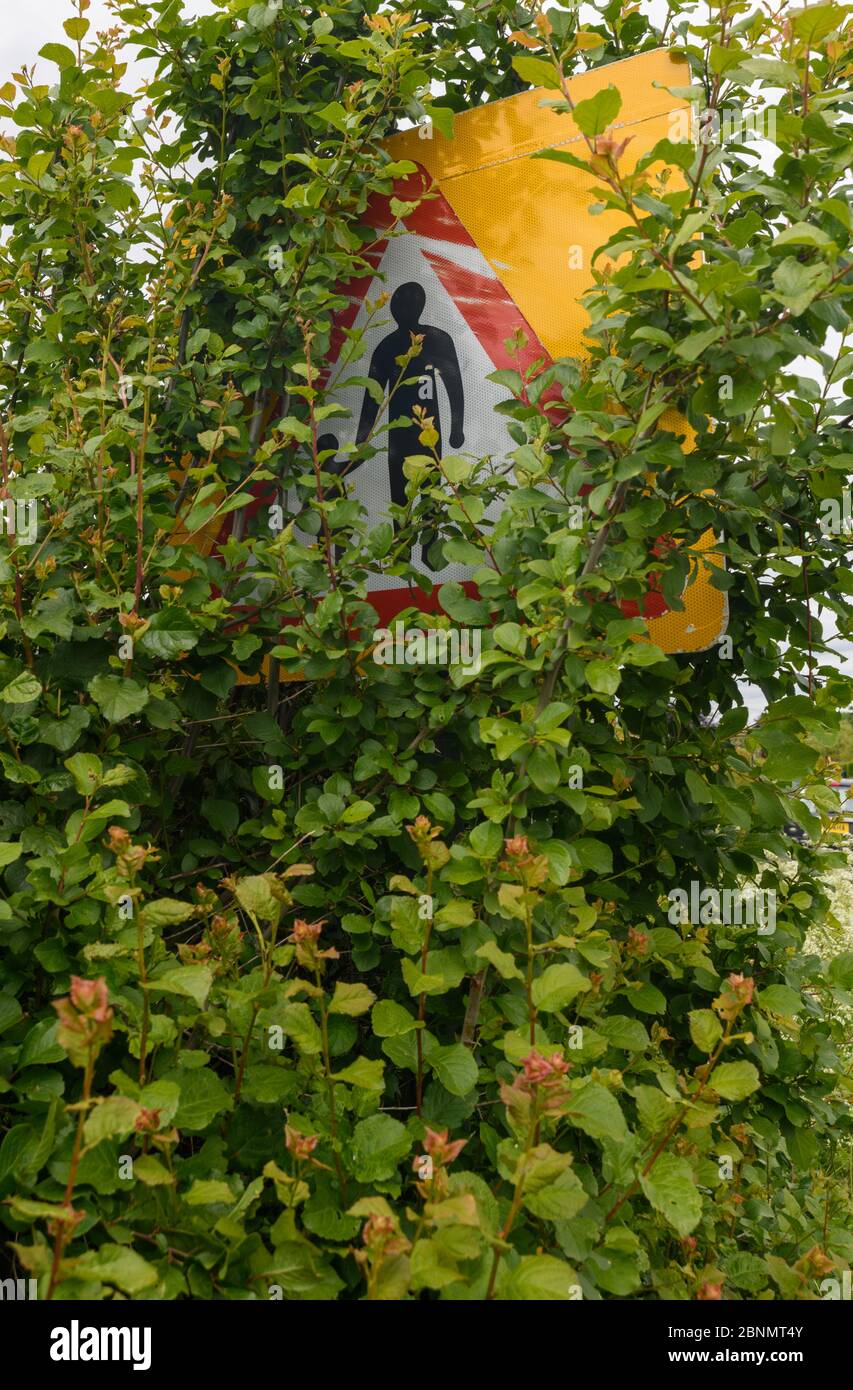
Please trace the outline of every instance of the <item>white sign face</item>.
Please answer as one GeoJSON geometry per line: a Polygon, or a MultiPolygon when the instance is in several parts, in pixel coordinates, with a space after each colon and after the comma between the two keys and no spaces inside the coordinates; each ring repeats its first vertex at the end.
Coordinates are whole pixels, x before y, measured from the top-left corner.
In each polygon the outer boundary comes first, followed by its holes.
{"type": "MultiPolygon", "coordinates": [[[[440,436],[435,448],[440,457],[458,453],[505,472],[512,467],[507,455],[513,447],[504,419],[494,408],[510,394],[488,378],[499,366],[511,366],[503,341],[520,329],[529,341],[523,358],[548,357],[494,272],[439,192],[407,219],[407,230],[383,242],[373,278],[359,281],[348,310],[340,316],[346,328],[364,330],[364,354],[353,365],[331,366],[331,380],[370,376],[383,395],[382,405],[362,386],[334,386],[331,397],[345,407],[349,415],[328,419],[318,440],[319,450],[337,449],[338,455],[325,461],[324,468],[344,472],[347,495],[363,504],[371,527],[388,518],[389,504],[406,504],[405,458],[430,452],[419,441],[420,426],[398,424],[389,430],[389,420],[412,420],[415,409],[423,409],[440,436]],[[373,458],[353,466],[346,446],[369,442],[378,450],[373,458]],[[410,349],[413,334],[422,338],[421,351],[404,370],[395,361],[410,349]],[[367,305],[383,294],[390,297],[382,309],[368,313],[367,305]]],[[[424,553],[431,539],[427,537],[412,548],[410,564],[436,584],[470,580],[473,569],[455,562],[433,571],[424,553]]],[[[399,577],[377,574],[370,581],[370,592],[393,590],[408,595],[399,577]]],[[[494,503],[483,519],[494,519],[501,505],[494,503]]],[[[295,507],[294,493],[287,500],[295,507]]]]}
{"type": "MultiPolygon", "coordinates": [[[[460,453],[506,466],[507,447],[513,447],[506,430],[506,422],[493,408],[508,397],[506,389],[486,380],[496,367],[439,277],[428,253],[447,260],[447,251],[458,253],[453,259],[481,275],[494,275],[477,249],[428,240],[412,232],[390,239],[366,298],[373,302],[383,290],[391,295],[390,302],[367,323],[367,312],[362,301],[353,327],[365,328],[366,353],[352,371],[373,378],[387,397],[402,373],[394,360],[410,349],[412,333],[423,336],[421,352],[404,371],[411,384],[396,386],[389,404],[378,407],[365,388],[349,387],[334,393],[350,414],[340,420],[339,442],[361,442],[369,436],[379,451],[374,458],[346,473],[347,492],[365,507],[371,525],[387,518],[389,502],[405,505],[406,480],[402,470],[405,457],[429,452],[419,443],[417,426],[388,428],[388,419],[411,419],[414,407],[422,407],[440,435],[436,450],[440,456],[460,453]]],[[[470,570],[456,563],[435,572],[426,564],[422,545],[415,546],[411,558],[412,565],[438,583],[470,577],[470,570]]],[[[371,588],[399,588],[400,578],[379,575],[371,588]]]]}

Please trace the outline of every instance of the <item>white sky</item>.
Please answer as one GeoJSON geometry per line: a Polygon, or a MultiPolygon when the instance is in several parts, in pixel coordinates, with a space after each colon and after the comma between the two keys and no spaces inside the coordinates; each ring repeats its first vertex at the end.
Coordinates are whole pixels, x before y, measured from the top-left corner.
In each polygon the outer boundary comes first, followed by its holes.
{"type": "MultiPolygon", "coordinates": [[[[75,15],[77,11],[69,0],[15,0],[2,0],[2,14],[0,18],[0,84],[23,63],[39,62],[42,81],[55,81],[57,70],[54,64],[38,58],[39,49],[49,42],[69,42],[62,29],[63,21],[75,15]]],[[[90,19],[93,31],[102,30],[113,26],[116,21],[110,15],[104,0],[93,0],[86,16],[90,19]]],[[[208,0],[184,0],[184,11],[192,15],[214,9],[208,0]]]]}

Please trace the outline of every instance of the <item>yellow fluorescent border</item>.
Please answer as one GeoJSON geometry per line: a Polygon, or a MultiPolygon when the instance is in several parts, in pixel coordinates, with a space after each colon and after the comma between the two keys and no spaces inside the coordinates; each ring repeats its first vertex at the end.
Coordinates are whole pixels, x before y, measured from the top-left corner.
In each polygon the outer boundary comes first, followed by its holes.
{"type": "MultiPolygon", "coordinates": [[[[564,148],[585,160],[587,146],[571,118],[541,103],[556,94],[538,89],[469,110],[456,117],[452,141],[433,131],[433,139],[422,139],[417,129],[397,134],[387,144],[393,158],[416,161],[428,171],[551,357],[586,355],[583,333],[588,320],[579,299],[594,283],[591,269],[595,253],[625,222],[617,212],[591,213],[596,179],[573,166],[529,157],[546,148],[564,148]]],[[[570,79],[569,91],[576,103],[613,84],[620,91],[623,105],[612,129],[632,138],[624,157],[629,166],[683,123],[690,104],[665,90],[687,83],[686,65],[662,48],[570,79]]],[[[648,620],[649,638],[667,652],[705,651],[726,631],[727,595],[711,586],[710,573],[725,563],[714,551],[715,537],[709,530],[692,549],[697,557],[696,575],[684,592],[685,610],[648,620]]],[[[661,423],[691,439],[688,422],[672,414],[661,423]]]]}
{"type": "MultiPolygon", "coordinates": [[[[584,356],[586,316],[579,299],[593,283],[591,268],[596,250],[625,223],[615,211],[593,216],[595,177],[568,165],[530,158],[536,151],[557,146],[585,158],[587,147],[570,117],[541,104],[552,94],[540,89],[474,108],[457,116],[452,141],[433,131],[433,139],[422,139],[417,129],[394,135],[386,145],[393,158],[412,160],[427,170],[551,356],[584,356]]],[[[681,128],[688,103],[665,89],[685,85],[687,68],[667,50],[655,50],[570,79],[569,88],[574,101],[585,100],[611,84],[619,88],[623,105],[612,129],[632,138],[624,157],[630,165],[673,131],[673,116],[681,128]]],[[[696,574],[683,593],[684,610],[648,620],[649,638],[667,652],[696,652],[708,649],[725,632],[728,614],[726,594],[710,585],[711,572],[725,565],[709,529],[691,549],[696,558],[696,574]]],[[[660,423],[685,435],[685,448],[691,448],[692,435],[686,420],[670,412],[660,423]]],[[[197,549],[208,554],[214,543],[211,528],[202,528],[197,549]]]]}

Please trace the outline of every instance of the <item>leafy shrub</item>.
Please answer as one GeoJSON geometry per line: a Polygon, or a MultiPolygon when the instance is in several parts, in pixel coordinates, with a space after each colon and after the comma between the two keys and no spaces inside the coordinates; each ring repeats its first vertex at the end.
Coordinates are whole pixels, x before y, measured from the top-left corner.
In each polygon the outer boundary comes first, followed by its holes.
{"type": "Polygon", "coordinates": [[[17,127],[0,168],[5,287],[1,441],[8,496],[40,506],[39,543],[5,547],[0,578],[7,644],[0,666],[3,737],[2,1065],[7,1117],[0,1172],[10,1256],[53,1298],[491,1299],[817,1297],[817,1279],[849,1264],[849,1077],[838,1058],[853,984],[851,952],[825,963],[801,944],[828,907],[820,812],[832,808],[823,773],[851,685],[836,669],[819,608],[848,623],[845,538],[822,535],[819,501],[839,494],[851,446],[850,418],[793,366],[804,354],[848,387],[846,346],[828,356],[828,334],[849,328],[845,15],[831,4],[794,16],[782,33],[764,16],[693,32],[674,6],[680,43],[710,109],[745,107],[778,88],[777,161],[761,173],[749,152],[668,144],[633,170],[613,142],[588,133],[594,196],[634,226],[610,242],[611,268],[589,296],[592,356],[502,375],[517,488],[472,461],[438,459],[428,424],[396,524],[370,528],[322,457],[323,365],[340,283],[365,267],[367,199],[396,176],[380,143],[398,120],[508,94],[528,84],[509,17],[568,104],[564,75],[659,43],[649,20],[611,4],[579,39],[570,13],[537,20],[503,3],[463,11],[429,0],[413,16],[372,3],[305,7],[238,0],[191,21],[170,1],[115,5],[130,34],[91,38],[81,0],[60,44],[45,47],[56,85],[18,73],[0,110],[17,127]],[[480,669],[384,667],[369,660],[367,578],[378,568],[413,581],[408,552],[428,520],[446,557],[477,565],[478,599],[449,584],[440,593],[447,619],[482,632],[480,669]],[[640,601],[651,572],[674,607],[689,571],[689,545],[709,527],[722,534],[732,654],[665,655],[619,605],[640,601]],[[670,921],[667,893],[690,881],[777,893],[776,930],[670,921]],[[315,545],[267,528],[249,484],[291,490],[315,545]],[[119,85],[132,46],[157,66],[138,120],[119,85]],[[760,686],[769,705],[749,727],[741,679],[760,686]],[[495,496],[506,506],[491,531],[478,524],[495,496]],[[206,542],[229,515],[232,529],[216,554],[206,542]],[[809,831],[809,848],[785,839],[790,820],[809,831]],[[423,98],[427,69],[448,94],[423,98]]]}

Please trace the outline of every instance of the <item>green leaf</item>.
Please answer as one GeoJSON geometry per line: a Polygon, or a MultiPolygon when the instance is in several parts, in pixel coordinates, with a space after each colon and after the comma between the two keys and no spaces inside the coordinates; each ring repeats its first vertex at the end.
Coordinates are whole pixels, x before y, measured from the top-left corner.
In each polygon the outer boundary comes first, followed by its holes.
{"type": "Polygon", "coordinates": [[[624,1143],[628,1137],[628,1129],[618,1102],[613,1094],[597,1082],[586,1082],[583,1087],[571,1095],[566,1117],[571,1124],[596,1139],[612,1139],[624,1143]]]}
{"type": "Polygon", "coordinates": [[[552,1012],[562,1009],[568,1004],[581,992],[588,991],[591,987],[590,981],[573,964],[563,963],[549,966],[533,982],[532,991],[533,1001],[540,1012],[552,1012]]]}
{"type": "Polygon", "coordinates": [[[42,720],[40,724],[40,738],[41,742],[62,752],[67,752],[79,738],[91,721],[91,713],[81,705],[74,705],[62,720],[42,720]]]}
{"type": "Polygon", "coordinates": [[[589,869],[599,875],[611,874],[613,867],[612,853],[609,846],[603,841],[590,838],[581,838],[572,841],[570,847],[580,867],[589,869]]]}
{"type": "Polygon", "coordinates": [[[39,1065],[44,1066],[65,1060],[65,1050],[57,1043],[58,1019],[48,1019],[37,1023],[27,1034],[18,1061],[19,1067],[39,1065]]]}
{"type": "Polygon", "coordinates": [[[523,1255],[503,1287],[500,1296],[501,1300],[522,1301],[572,1301],[577,1298],[578,1278],[574,1271],[568,1264],[552,1255],[523,1255]]]}
{"type": "Polygon", "coordinates": [[[512,66],[521,79],[535,87],[542,87],[550,89],[559,89],[560,85],[559,75],[553,63],[545,59],[527,54],[513,56],[512,66]]]}
{"type": "Polygon", "coordinates": [[[199,631],[186,611],[176,606],[170,606],[155,613],[151,618],[147,629],[138,640],[139,648],[155,657],[170,661],[193,649],[199,640],[199,631]]]}
{"type": "Polygon", "coordinates": [[[102,781],[103,771],[101,760],[95,754],[79,752],[64,761],[64,765],[71,773],[77,790],[80,795],[88,798],[92,797],[102,781]]]}
{"type": "Polygon", "coordinates": [[[593,660],[586,663],[584,670],[587,682],[595,692],[613,696],[619,687],[621,679],[620,670],[612,663],[601,660],[593,660]]]}
{"type": "Polygon", "coordinates": [[[51,1219],[55,1218],[63,1213],[64,1203],[52,1203],[25,1198],[14,1195],[9,1200],[9,1204],[12,1210],[16,1215],[25,1220],[37,1220],[43,1218],[51,1219]]]}
{"type": "Polygon", "coordinates": [[[38,1142],[37,1131],[33,1126],[20,1124],[14,1126],[7,1131],[0,1146],[0,1185],[12,1173],[19,1181],[31,1167],[31,1161],[38,1142]]]}
{"type": "Polygon", "coordinates": [[[705,1009],[691,1011],[688,1016],[689,1022],[690,1036],[695,1046],[703,1052],[708,1054],[712,1053],[722,1035],[722,1027],[717,1015],[711,1010],[705,1009]]]}
{"type": "Polygon", "coordinates": [[[688,767],[685,772],[685,782],[689,793],[696,805],[712,804],[712,798],[704,779],[688,767]]]}
{"type": "Polygon", "coordinates": [[[180,1087],[174,1080],[167,1080],[163,1079],[148,1083],[143,1089],[139,1097],[140,1104],[150,1109],[156,1109],[160,1112],[161,1122],[164,1126],[170,1125],[176,1116],[180,1103],[181,1094],[180,1087]]]}
{"type": "Polygon", "coordinates": [[[622,99],[617,88],[611,85],[602,89],[592,97],[576,104],[572,111],[572,118],[580,130],[588,137],[594,137],[604,132],[613,122],[621,111],[622,99]]]}
{"type": "Polygon", "coordinates": [[[625,1051],[634,1052],[643,1052],[650,1044],[650,1040],[644,1025],[637,1019],[620,1015],[613,1015],[599,1022],[598,1029],[612,1046],[625,1051]]]}
{"type": "Polygon", "coordinates": [[[22,852],[22,845],[5,842],[0,842],[0,868],[5,867],[14,862],[19,858],[22,852]]]}
{"type": "Polygon", "coordinates": [[[401,966],[403,977],[413,995],[424,993],[430,995],[440,995],[458,987],[467,972],[460,949],[452,947],[441,950],[429,951],[426,964],[426,974],[422,974],[419,963],[407,958],[402,961],[401,966]]]}
{"type": "Polygon", "coordinates": [[[853,991],[853,952],[843,952],[830,961],[828,972],[828,977],[830,984],[848,991],[853,991]]]}
{"type": "Polygon", "coordinates": [[[131,1298],[156,1285],[159,1279],[156,1268],[127,1246],[104,1244],[96,1250],[87,1252],[75,1260],[74,1271],[83,1277],[114,1286],[131,1298]]]}
{"type": "Polygon", "coordinates": [[[159,898],[147,902],[140,912],[142,924],[155,930],[159,930],[165,927],[179,924],[185,921],[193,915],[194,910],[193,905],[169,898],[159,898]]]}
{"type": "Polygon", "coordinates": [[[426,109],[426,114],[440,134],[446,139],[454,139],[454,125],[456,113],[452,108],[434,105],[429,105],[426,109]]]}
{"type": "Polygon", "coordinates": [[[42,692],[42,686],[39,680],[29,671],[24,671],[19,674],[0,691],[0,702],[7,704],[22,704],[29,703],[39,698],[42,692]]]}
{"type": "Polygon", "coordinates": [[[0,751],[0,764],[7,779],[14,784],[34,785],[40,781],[40,774],[36,769],[27,764],[17,760],[0,751]]]}
{"type": "Polygon", "coordinates": [[[279,1104],[291,1090],[291,1082],[295,1079],[292,1068],[286,1065],[277,1065],[273,1063],[252,1063],[246,1069],[242,1094],[249,1100],[262,1104],[279,1104]]]}
{"type": "Polygon", "coordinates": [[[792,782],[808,777],[817,760],[817,752],[789,735],[784,744],[778,744],[770,749],[762,769],[765,776],[775,781],[784,782],[792,782]]]}
{"type": "Polygon", "coordinates": [[[690,334],[678,343],[675,350],[678,356],[689,362],[694,362],[715,342],[724,334],[725,330],[721,325],[690,334]]]}
{"type": "Polygon", "coordinates": [[[589,171],[588,163],[578,156],[566,150],[552,149],[545,149],[534,152],[530,157],[534,159],[541,159],[563,164],[579,169],[588,175],[589,171]]]}
{"type": "Polygon", "coordinates": [[[792,14],[791,20],[794,33],[800,38],[807,40],[810,46],[814,46],[842,25],[848,13],[847,6],[830,3],[805,5],[792,14]]]}
{"type": "Polygon", "coordinates": [[[470,901],[460,898],[453,898],[436,911],[434,919],[436,927],[443,931],[451,927],[465,927],[471,925],[475,918],[474,907],[470,901]]]}
{"type": "Polygon", "coordinates": [[[85,37],[89,30],[91,22],[87,19],[79,17],[66,19],[63,23],[63,28],[67,35],[73,40],[80,41],[85,37]]]}
{"type": "Polygon", "coordinates": [[[523,973],[517,966],[512,955],[501,950],[495,941],[487,941],[474,952],[477,957],[493,965],[503,979],[524,979],[523,973]]]}
{"type": "Polygon", "coordinates": [[[556,790],[560,783],[560,772],[556,757],[553,750],[543,745],[537,745],[533,750],[528,761],[527,769],[531,780],[538,790],[546,793],[550,793],[556,790]]]}
{"type": "Polygon", "coordinates": [[[333,1301],[344,1287],[343,1281],[314,1247],[304,1240],[293,1240],[276,1245],[271,1259],[265,1261],[260,1275],[267,1286],[278,1285],[288,1300],[333,1301]]]}
{"type": "Polygon", "coordinates": [[[832,246],[832,238],[818,226],[805,222],[797,222],[774,235],[772,246],[774,250],[780,246],[789,245],[832,246]]]}
{"type": "Polygon", "coordinates": [[[773,273],[773,282],[778,300],[788,308],[795,317],[803,313],[819,292],[829,282],[830,272],[827,266],[822,263],[804,264],[791,255],[782,260],[773,273]]]}
{"type": "Polygon", "coordinates": [[[275,1015],[274,1022],[281,1026],[285,1034],[292,1039],[300,1053],[307,1056],[317,1055],[322,1049],[322,1039],[319,1027],[313,1017],[307,1004],[300,1002],[288,1005],[275,1015]]]}
{"type": "Polygon", "coordinates": [[[438,1048],[430,1054],[429,1061],[434,1073],[445,1089],[453,1095],[462,1097],[467,1095],[476,1087],[479,1071],[470,1049],[461,1043],[438,1048]]]}
{"type": "Polygon", "coordinates": [[[759,1088],[760,1078],[756,1067],[750,1062],[741,1061],[719,1064],[711,1074],[710,1085],[722,1097],[729,1100],[742,1100],[759,1088]]]}
{"type": "Polygon", "coordinates": [[[483,859],[495,859],[503,849],[503,837],[500,826],[488,821],[474,827],[469,833],[469,843],[474,854],[483,859]]]}
{"type": "Polygon", "coordinates": [[[524,1204],[534,1214],[549,1220],[569,1220],[590,1200],[577,1175],[571,1168],[571,1154],[557,1152],[549,1144],[541,1144],[529,1152],[525,1165],[522,1188],[524,1204]]]}
{"type": "Polygon", "coordinates": [[[331,125],[342,132],[347,132],[347,114],[340,102],[333,101],[315,112],[317,119],[331,125]]]}
{"type": "Polygon", "coordinates": [[[627,994],[628,999],[634,1009],[642,1013],[657,1014],[662,1014],[666,1013],[667,1003],[666,998],[658,988],[646,982],[642,982],[631,987],[627,994]]]}
{"type": "Polygon", "coordinates": [[[726,1258],[724,1265],[727,1281],[736,1287],[750,1293],[757,1293],[768,1285],[769,1276],[766,1265],[763,1259],[751,1253],[736,1251],[726,1258]]]}
{"type": "Polygon", "coordinates": [[[35,153],[28,158],[26,167],[28,173],[33,180],[38,183],[49,168],[53,160],[53,155],[51,151],[35,153]]]}
{"type": "Polygon", "coordinates": [[[361,983],[354,983],[336,982],[334,994],[328,1009],[329,1014],[338,1014],[350,1016],[358,1016],[366,1012],[375,1001],[376,996],[367,986],[361,983]]]}
{"type": "Polygon", "coordinates": [[[396,1173],[398,1164],[410,1151],[413,1139],[403,1124],[389,1115],[380,1113],[369,1117],[356,1125],[352,1137],[352,1167],[357,1180],[363,1183],[386,1181],[396,1173]]]}
{"type": "Polygon", "coordinates": [[[453,1256],[436,1239],[420,1238],[411,1252],[411,1285],[414,1292],[423,1288],[441,1289],[452,1283],[460,1281],[465,1277],[459,1269],[453,1256]]]}
{"type": "Polygon", "coordinates": [[[119,1137],[123,1138],[133,1130],[140,1108],[139,1103],[126,1096],[114,1095],[103,1100],[92,1109],[87,1116],[84,1126],[84,1140],[87,1145],[93,1145],[105,1138],[119,1137]]]}
{"type": "Polygon", "coordinates": [[[164,973],[150,979],[149,986],[150,990],[182,995],[194,1000],[199,1009],[203,1008],[213,983],[214,973],[212,966],[201,964],[179,966],[169,969],[164,973]]]}
{"type": "Polygon", "coordinates": [[[134,1160],[133,1169],[133,1177],[147,1186],[164,1186],[172,1184],[173,1179],[167,1167],[157,1158],[152,1155],[143,1154],[134,1160]]]}
{"type": "Polygon", "coordinates": [[[65,1111],[59,1096],[54,1096],[49,1105],[42,1128],[37,1140],[27,1152],[25,1159],[18,1168],[17,1173],[18,1179],[25,1179],[31,1174],[34,1178],[50,1158],[53,1151],[56,1134],[57,1121],[65,1111]]]}
{"type": "Polygon", "coordinates": [[[188,1205],[195,1206],[221,1204],[234,1205],[234,1194],[228,1184],[221,1180],[207,1179],[196,1179],[183,1199],[188,1205]]]}
{"type": "Polygon", "coordinates": [[[49,61],[55,62],[61,70],[74,66],[76,62],[76,58],[73,52],[66,46],[60,43],[48,43],[39,51],[39,55],[49,61]]]}
{"type": "Polygon", "coordinates": [[[637,1104],[638,1116],[642,1127],[654,1133],[662,1131],[671,1120],[675,1109],[674,1102],[656,1086],[639,1085],[633,1088],[631,1092],[637,1104]]]}
{"type": "Polygon", "coordinates": [[[804,1004],[802,998],[796,991],[783,984],[772,984],[759,991],[757,998],[757,1003],[761,1009],[777,1015],[789,1018],[794,1018],[804,1010],[804,1004]]]}
{"type": "Polygon", "coordinates": [[[19,1020],[22,1015],[22,1009],[17,999],[8,994],[0,994],[0,1035],[19,1020]]]}
{"type": "Polygon", "coordinates": [[[87,688],[107,721],[111,723],[121,722],[142,710],[149,701],[149,693],[147,689],[128,677],[101,674],[94,677],[89,683],[87,688]]]}
{"type": "Polygon", "coordinates": [[[589,1201],[589,1197],[576,1174],[569,1167],[557,1176],[554,1181],[540,1191],[524,1198],[524,1204],[535,1216],[552,1221],[567,1221],[575,1217],[589,1201]]]}
{"type": "Polygon", "coordinates": [[[34,956],[49,974],[64,974],[69,971],[71,963],[61,943],[56,940],[47,939],[36,946],[33,951],[34,956]]]}
{"type": "Polygon", "coordinates": [[[686,1237],[699,1223],[702,1213],[701,1199],[689,1164],[685,1159],[663,1152],[659,1156],[648,1173],[641,1172],[639,1179],[642,1191],[653,1208],[660,1212],[681,1238],[686,1237]]]}
{"type": "MultiPolygon", "coordinates": [[[[176,1081],[180,1089],[180,1102],[173,1121],[178,1129],[197,1132],[206,1129],[213,1119],[231,1105],[231,1097],[219,1077],[206,1066],[188,1071],[173,1071],[164,1076],[163,1081],[176,1081]]],[[[152,1104],[151,1100],[145,1100],[145,1104],[152,1104]]]]}
{"type": "Polygon", "coordinates": [[[501,649],[524,658],[527,642],[527,636],[523,627],[515,622],[506,622],[497,625],[493,630],[492,635],[495,642],[501,649]]]}
{"type": "Polygon", "coordinates": [[[334,1082],[345,1082],[360,1089],[381,1094],[384,1088],[384,1071],[385,1063],[383,1059],[370,1059],[363,1057],[358,1057],[354,1062],[333,1076],[334,1082]]]}
{"type": "MultiPolygon", "coordinates": [[[[699,230],[708,223],[710,214],[706,211],[699,210],[688,214],[675,234],[670,244],[670,253],[674,252],[687,242],[692,239],[699,230]]],[[[700,332],[707,337],[707,342],[713,341],[715,337],[722,336],[724,329],[716,327],[711,329],[704,329],[700,332]]]]}
{"type": "Polygon", "coordinates": [[[213,828],[221,833],[225,838],[229,838],[235,834],[238,828],[240,820],[239,806],[233,801],[217,798],[205,798],[201,804],[202,815],[213,828]]]}
{"type": "Polygon", "coordinates": [[[785,1142],[790,1158],[796,1167],[802,1171],[807,1172],[813,1171],[820,1149],[818,1138],[814,1130],[798,1127],[786,1135],[785,1142]]]}
{"type": "Polygon", "coordinates": [[[243,909],[263,921],[276,921],[280,915],[282,903],[276,892],[277,884],[273,874],[263,874],[251,876],[238,880],[235,890],[235,894],[240,905],[243,909]]]}
{"type": "Polygon", "coordinates": [[[393,1037],[403,1035],[418,1027],[418,1021],[402,1006],[393,1001],[381,1000],[374,1005],[371,1016],[371,1023],[374,1034],[379,1037],[393,1037]]]}
{"type": "Polygon", "coordinates": [[[576,864],[570,846],[561,840],[548,839],[539,847],[546,858],[548,863],[549,879],[559,886],[563,886],[569,882],[576,864]]]}

